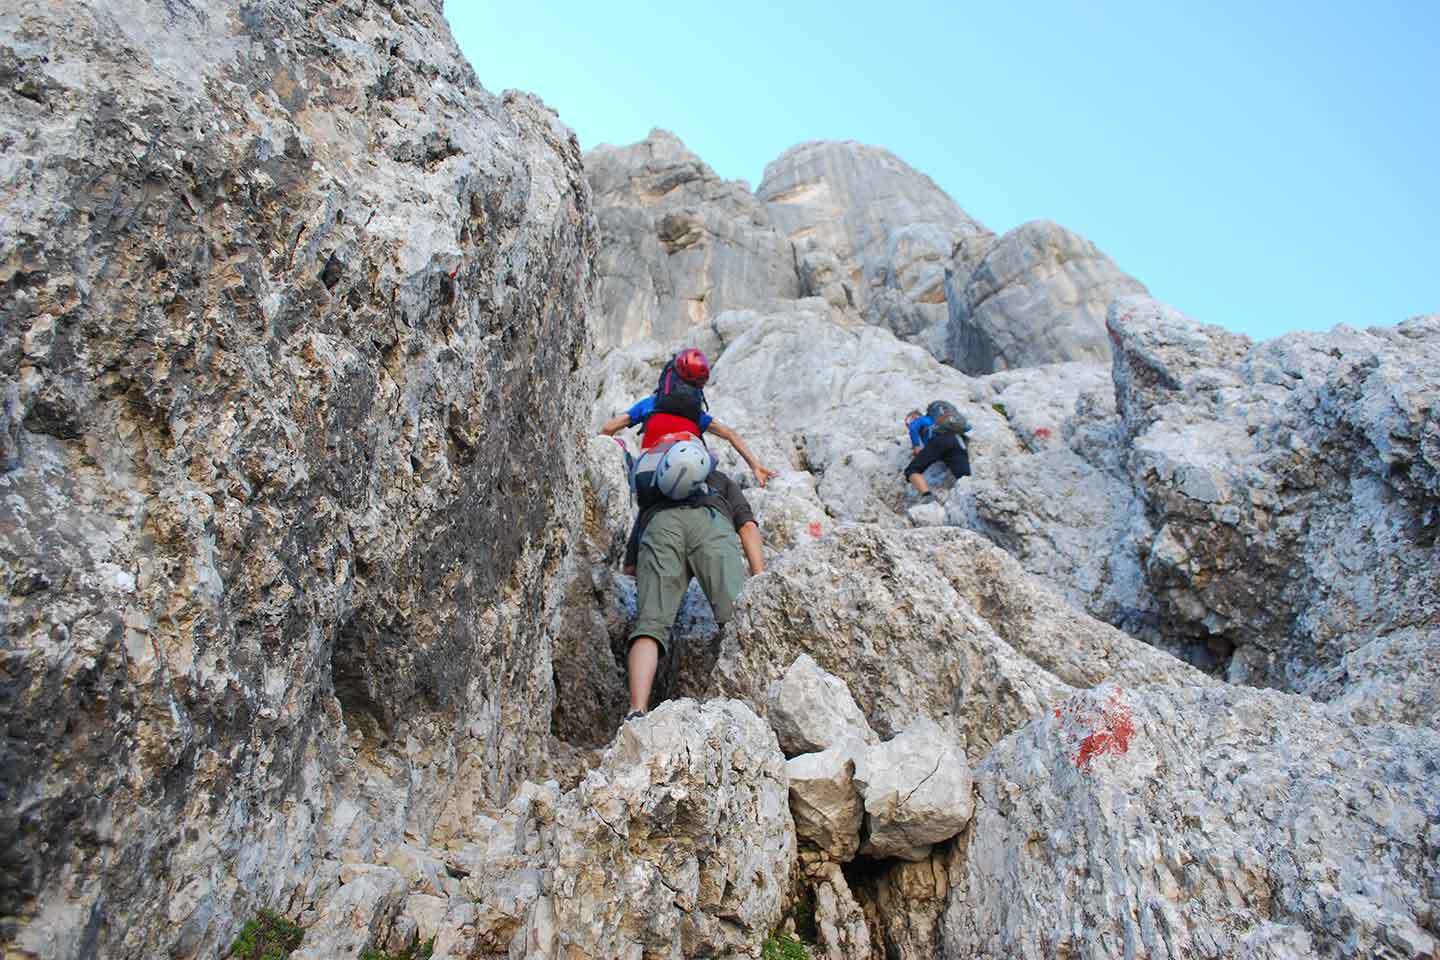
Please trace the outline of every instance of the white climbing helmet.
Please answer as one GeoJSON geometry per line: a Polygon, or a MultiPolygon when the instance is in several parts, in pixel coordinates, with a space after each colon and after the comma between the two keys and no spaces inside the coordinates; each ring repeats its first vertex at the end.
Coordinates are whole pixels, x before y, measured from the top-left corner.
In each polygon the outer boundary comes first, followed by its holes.
{"type": "Polygon", "coordinates": [[[714,460],[704,445],[696,440],[685,440],[676,443],[666,451],[656,468],[655,477],[656,486],[663,495],[672,500],[685,500],[700,491],[714,468],[714,460]]]}

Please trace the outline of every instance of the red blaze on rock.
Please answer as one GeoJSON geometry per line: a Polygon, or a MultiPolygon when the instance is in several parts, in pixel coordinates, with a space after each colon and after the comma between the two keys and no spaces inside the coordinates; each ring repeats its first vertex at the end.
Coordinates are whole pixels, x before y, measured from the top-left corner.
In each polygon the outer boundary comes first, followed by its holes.
{"type": "Polygon", "coordinates": [[[808,526],[808,531],[811,536],[815,538],[821,537],[822,533],[821,523],[818,521],[811,521],[808,526]]]}
{"type": "Polygon", "coordinates": [[[1130,708],[1121,698],[1121,692],[1116,690],[1101,712],[1101,726],[1082,740],[1075,762],[1078,769],[1086,770],[1094,759],[1105,754],[1123,755],[1128,752],[1129,742],[1135,731],[1130,708]]]}

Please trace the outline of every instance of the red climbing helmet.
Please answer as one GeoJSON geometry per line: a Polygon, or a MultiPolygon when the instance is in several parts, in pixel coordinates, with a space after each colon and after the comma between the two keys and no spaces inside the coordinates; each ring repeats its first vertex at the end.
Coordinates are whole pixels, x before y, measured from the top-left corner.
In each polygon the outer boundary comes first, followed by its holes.
{"type": "Polygon", "coordinates": [[[710,370],[708,361],[704,353],[696,348],[687,348],[677,355],[674,362],[675,370],[684,381],[696,387],[703,387],[708,381],[710,370]]]}

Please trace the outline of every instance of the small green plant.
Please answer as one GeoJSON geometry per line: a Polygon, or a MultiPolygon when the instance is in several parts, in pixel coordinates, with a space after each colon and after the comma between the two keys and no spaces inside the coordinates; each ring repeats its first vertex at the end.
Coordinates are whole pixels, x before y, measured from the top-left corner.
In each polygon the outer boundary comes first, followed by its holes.
{"type": "Polygon", "coordinates": [[[798,941],[787,931],[781,930],[771,935],[764,943],[762,949],[762,960],[810,960],[810,955],[804,944],[798,941]]]}
{"type": "Polygon", "coordinates": [[[1002,416],[1008,418],[1008,412],[1004,404],[1000,402],[996,402],[992,404],[992,409],[1002,416]]]}
{"type": "Polygon", "coordinates": [[[398,953],[392,953],[375,949],[367,949],[360,955],[360,960],[431,960],[434,944],[434,936],[425,942],[414,944],[405,950],[398,953]]]}
{"type": "Polygon", "coordinates": [[[227,954],[233,960],[287,960],[292,952],[299,947],[303,938],[303,929],[269,909],[260,911],[256,918],[246,923],[227,954]]]}

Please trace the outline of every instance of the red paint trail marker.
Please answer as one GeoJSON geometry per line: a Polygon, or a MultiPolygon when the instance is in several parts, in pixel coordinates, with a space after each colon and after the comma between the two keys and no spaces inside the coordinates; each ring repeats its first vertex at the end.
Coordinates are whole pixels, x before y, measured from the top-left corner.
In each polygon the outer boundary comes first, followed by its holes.
{"type": "Polygon", "coordinates": [[[1107,754],[1118,756],[1126,754],[1135,731],[1130,707],[1122,698],[1122,691],[1116,689],[1101,710],[1100,725],[1084,738],[1075,759],[1075,766],[1082,771],[1087,769],[1094,760],[1107,754]]]}
{"type": "Polygon", "coordinates": [[[815,538],[820,538],[822,535],[822,529],[820,521],[811,521],[808,525],[808,531],[811,536],[815,538]]]}

